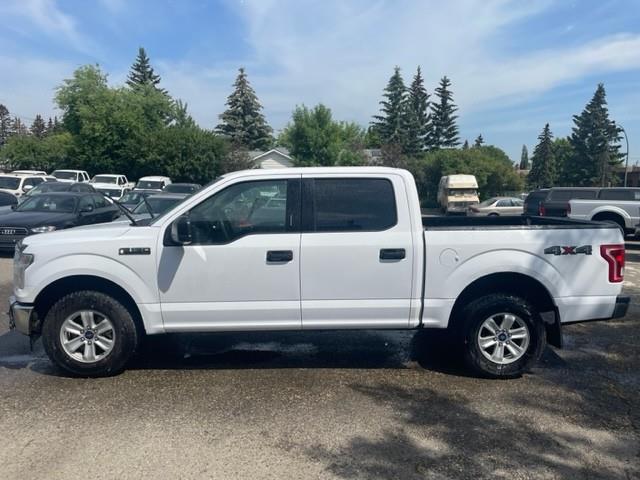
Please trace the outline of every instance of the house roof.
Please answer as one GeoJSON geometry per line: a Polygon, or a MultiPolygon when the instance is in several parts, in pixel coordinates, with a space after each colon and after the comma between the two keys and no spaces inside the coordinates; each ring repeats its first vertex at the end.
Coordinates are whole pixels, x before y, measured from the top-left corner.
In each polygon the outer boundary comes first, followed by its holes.
{"type": "Polygon", "coordinates": [[[265,151],[250,151],[249,154],[252,160],[258,160],[262,157],[270,153],[276,153],[281,155],[293,162],[293,158],[289,154],[289,150],[284,147],[278,147],[265,151]]]}

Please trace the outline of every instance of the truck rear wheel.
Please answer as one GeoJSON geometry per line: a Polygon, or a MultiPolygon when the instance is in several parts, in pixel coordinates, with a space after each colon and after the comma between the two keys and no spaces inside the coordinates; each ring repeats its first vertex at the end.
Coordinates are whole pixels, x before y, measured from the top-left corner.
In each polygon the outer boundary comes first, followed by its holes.
{"type": "Polygon", "coordinates": [[[525,300],[516,296],[505,294],[491,294],[473,301],[463,310],[464,328],[465,361],[474,371],[482,376],[493,378],[513,378],[521,376],[539,359],[546,345],[546,334],[543,322],[536,310],[525,300]]]}
{"type": "Polygon", "coordinates": [[[138,344],[139,337],[133,317],[127,308],[111,296],[95,291],[80,291],[66,295],[53,305],[45,318],[42,335],[45,350],[50,359],[61,368],[75,375],[94,377],[114,375],[121,371],[135,351],[138,344]]]}

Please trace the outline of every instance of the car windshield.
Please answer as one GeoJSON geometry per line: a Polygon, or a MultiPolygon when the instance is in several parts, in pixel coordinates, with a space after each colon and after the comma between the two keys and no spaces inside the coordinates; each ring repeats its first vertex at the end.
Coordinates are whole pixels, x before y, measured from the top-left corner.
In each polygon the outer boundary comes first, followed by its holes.
{"type": "Polygon", "coordinates": [[[198,186],[194,185],[182,184],[168,184],[163,190],[170,193],[186,193],[188,194],[193,193],[198,190],[198,186]]]}
{"type": "Polygon", "coordinates": [[[163,186],[163,182],[159,181],[152,181],[142,180],[137,182],[136,188],[141,189],[150,189],[161,190],[163,186]]]}
{"type": "Polygon", "coordinates": [[[101,188],[103,189],[97,189],[97,191],[111,198],[116,198],[121,197],[122,193],[121,189],[101,188]]]}
{"type": "Polygon", "coordinates": [[[146,202],[140,203],[133,211],[134,214],[142,214],[149,213],[147,203],[151,208],[154,215],[160,214],[165,212],[169,209],[174,206],[183,200],[179,198],[169,198],[153,197],[149,197],[146,202]]]}
{"type": "Polygon", "coordinates": [[[21,212],[44,212],[67,213],[74,213],[77,201],[75,196],[51,195],[44,194],[31,197],[15,209],[21,212]]]}
{"type": "Polygon", "coordinates": [[[77,172],[61,171],[54,171],[52,174],[55,178],[63,180],[75,180],[77,176],[77,172]]]}
{"type": "Polygon", "coordinates": [[[478,204],[479,207],[486,207],[491,205],[496,202],[497,199],[495,198],[490,198],[478,204]]]}
{"type": "Polygon", "coordinates": [[[458,196],[473,195],[477,195],[477,190],[473,188],[469,189],[463,188],[450,188],[448,192],[449,196],[458,196]]]}
{"type": "MultiPolygon", "coordinates": [[[[221,181],[226,178],[225,174],[214,179],[203,187],[201,188],[207,188],[221,181]]],[[[169,212],[173,210],[173,208],[170,208],[166,210],[161,214],[154,217],[149,224],[151,225],[155,223],[161,218],[169,212]]],[[[185,198],[175,204],[174,207],[183,202],[192,197],[186,196],[185,198]]],[[[158,212],[154,212],[154,216],[156,213],[158,212]]]]}
{"type": "Polygon", "coordinates": [[[116,176],[104,175],[96,175],[91,181],[91,183],[102,183],[117,184],[117,178],[116,176]]]}
{"type": "Polygon", "coordinates": [[[67,183],[67,184],[55,182],[44,182],[30,190],[24,196],[31,196],[44,193],[51,192],[55,192],[68,191],[71,185],[67,183]]]}
{"type": "Polygon", "coordinates": [[[125,204],[132,205],[136,205],[141,202],[144,196],[142,193],[138,192],[128,192],[120,199],[120,203],[125,204]]]}
{"type": "Polygon", "coordinates": [[[0,177],[0,189],[7,189],[14,190],[18,189],[20,184],[20,180],[19,178],[11,177],[0,177]]]}

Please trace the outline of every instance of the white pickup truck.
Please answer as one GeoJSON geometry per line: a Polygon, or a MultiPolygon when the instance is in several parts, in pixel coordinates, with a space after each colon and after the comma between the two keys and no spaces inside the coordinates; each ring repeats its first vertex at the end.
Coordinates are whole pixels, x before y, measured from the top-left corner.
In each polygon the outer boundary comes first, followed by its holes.
{"type": "Polygon", "coordinates": [[[625,248],[617,226],[548,218],[511,217],[479,218],[422,218],[416,186],[410,172],[379,167],[247,170],[225,175],[160,216],[142,224],[109,224],[30,236],[16,248],[14,263],[14,296],[10,301],[11,326],[30,336],[42,335],[46,352],[56,365],[82,376],[108,375],[121,371],[136,350],[142,336],[164,333],[257,330],[375,329],[448,329],[463,348],[467,362],[478,374],[494,377],[517,377],[536,361],[547,343],[561,347],[561,324],[625,316],[629,299],[621,296],[625,248]]]}
{"type": "Polygon", "coordinates": [[[640,219],[640,188],[604,188],[599,191],[598,199],[573,199],[569,201],[569,207],[567,213],[569,218],[581,220],[600,221],[612,223],[619,226],[621,230],[627,234],[635,232],[640,219]]]}

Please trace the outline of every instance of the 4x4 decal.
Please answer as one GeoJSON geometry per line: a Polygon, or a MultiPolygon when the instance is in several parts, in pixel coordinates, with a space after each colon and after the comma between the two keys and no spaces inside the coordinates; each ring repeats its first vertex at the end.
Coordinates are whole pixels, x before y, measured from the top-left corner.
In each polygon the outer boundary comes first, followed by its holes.
{"type": "Polygon", "coordinates": [[[582,246],[554,246],[548,247],[544,249],[544,254],[561,255],[575,255],[579,254],[592,255],[592,245],[584,245],[582,246]]]}

